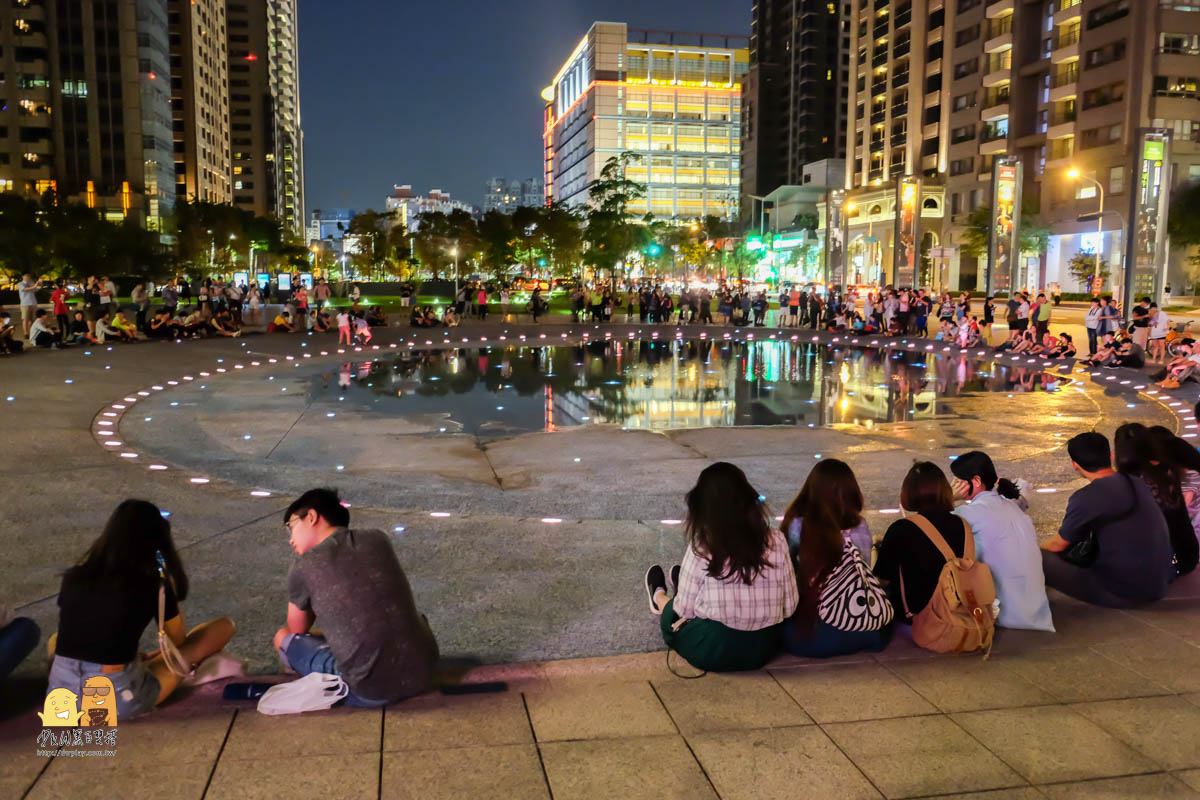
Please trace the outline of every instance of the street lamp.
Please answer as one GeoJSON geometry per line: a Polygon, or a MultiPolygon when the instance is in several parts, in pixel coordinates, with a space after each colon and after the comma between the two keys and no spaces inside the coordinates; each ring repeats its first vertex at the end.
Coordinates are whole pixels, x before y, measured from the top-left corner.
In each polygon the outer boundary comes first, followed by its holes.
{"type": "MultiPolygon", "coordinates": [[[[1105,213],[1104,208],[1104,185],[1096,179],[1082,173],[1078,168],[1073,167],[1067,171],[1067,177],[1072,180],[1087,180],[1097,188],[1099,205],[1097,213],[1097,229],[1098,239],[1096,249],[1096,271],[1095,276],[1099,276],[1101,268],[1101,259],[1103,252],[1103,217],[1105,213]]],[[[1127,280],[1129,276],[1122,274],[1122,281],[1127,280]]]]}
{"type": "Polygon", "coordinates": [[[455,286],[456,298],[459,288],[459,279],[458,256],[458,248],[456,246],[451,249],[451,254],[454,258],[455,262],[454,270],[455,274],[455,286]]]}

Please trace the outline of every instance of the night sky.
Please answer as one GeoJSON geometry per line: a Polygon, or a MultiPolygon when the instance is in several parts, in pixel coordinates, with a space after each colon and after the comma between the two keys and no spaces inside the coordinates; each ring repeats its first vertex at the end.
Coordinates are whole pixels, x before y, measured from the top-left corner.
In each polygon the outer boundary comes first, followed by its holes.
{"type": "Polygon", "coordinates": [[[632,28],[749,35],[751,0],[439,0],[299,0],[300,82],[307,215],[315,208],[380,209],[393,184],[411,184],[418,193],[436,187],[475,205],[482,205],[483,183],[490,177],[522,178],[540,176],[542,102],[539,95],[593,21],[624,21],[632,28]]]}

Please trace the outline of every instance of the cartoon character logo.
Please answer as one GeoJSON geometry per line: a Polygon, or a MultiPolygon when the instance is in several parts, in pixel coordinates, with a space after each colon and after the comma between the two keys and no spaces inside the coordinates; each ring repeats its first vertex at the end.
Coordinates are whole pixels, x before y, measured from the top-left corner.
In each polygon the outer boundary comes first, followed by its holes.
{"type": "Polygon", "coordinates": [[[44,726],[74,727],[78,725],[81,714],[77,709],[78,696],[66,688],[57,688],[50,691],[47,695],[44,702],[44,711],[38,714],[44,726]]]}
{"type": "Polygon", "coordinates": [[[82,689],[81,706],[81,718],[79,725],[83,727],[117,727],[117,711],[115,705],[116,696],[112,681],[106,676],[94,676],[86,680],[82,689]]]}

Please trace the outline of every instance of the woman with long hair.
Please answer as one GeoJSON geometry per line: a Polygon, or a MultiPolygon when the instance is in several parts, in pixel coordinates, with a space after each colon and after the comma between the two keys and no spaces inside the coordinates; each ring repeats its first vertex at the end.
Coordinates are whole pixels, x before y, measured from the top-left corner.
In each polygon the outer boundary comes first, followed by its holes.
{"type": "MultiPolygon", "coordinates": [[[[847,557],[846,547],[856,548],[861,561],[869,567],[872,550],[872,541],[869,528],[862,516],[863,496],[853,472],[847,464],[837,459],[824,459],[817,463],[785,513],[781,528],[787,536],[798,584],[799,602],[796,612],[783,628],[782,645],[787,652],[803,657],[827,657],[869,650],[877,652],[885,647],[890,637],[890,625],[870,630],[847,630],[819,617],[818,606],[834,591],[863,591],[862,587],[842,582],[832,587],[830,578],[847,557]]],[[[850,583],[857,581],[851,569],[847,574],[850,583]]]]}
{"type": "Polygon", "coordinates": [[[58,600],[60,616],[56,641],[51,643],[53,656],[48,689],[65,688],[79,696],[86,679],[100,675],[111,680],[115,690],[115,705],[120,721],[150,711],[172,693],[181,680],[168,666],[161,653],[140,655],[137,647],[145,627],[157,618],[160,583],[165,585],[164,630],[178,648],[184,660],[193,666],[224,648],[234,634],[234,623],[225,617],[201,624],[187,633],[179,604],[188,596],[189,582],[172,539],[168,522],[156,506],[144,500],[127,499],[116,507],[102,533],[79,562],[64,573],[58,600]]]}
{"type": "Polygon", "coordinates": [[[999,478],[990,456],[980,451],[972,451],[958,456],[949,467],[954,477],[951,487],[957,499],[965,502],[953,511],[970,525],[975,540],[976,560],[987,564],[995,582],[999,604],[999,613],[996,624],[1002,627],[1050,631],[1055,631],[1046,593],[1041,554],[1033,522],[1021,506],[1021,491],[1012,480],[999,478]]]}
{"type": "MultiPolygon", "coordinates": [[[[936,546],[914,521],[903,518],[891,523],[879,545],[874,572],[885,583],[890,600],[897,611],[904,611],[906,624],[923,610],[931,599],[946,560],[936,546]]],[[[954,496],[943,471],[935,464],[927,461],[914,463],[903,480],[900,492],[900,505],[903,513],[923,516],[937,531],[957,557],[963,557],[965,544],[965,527],[962,519],[954,514],[954,496]]]]}
{"type": "Polygon", "coordinates": [[[663,568],[655,564],[647,570],[645,582],[652,612],[661,616],[660,626],[665,643],[697,668],[710,671],[751,670],[761,668],[778,650],[780,624],[792,614],[798,602],[796,582],[784,534],[770,524],[768,510],[740,468],[727,462],[716,462],[702,471],[695,486],[686,495],[687,515],[685,523],[687,546],[681,564],[670,570],[676,596],[670,597],[663,568]]]}
{"type": "Polygon", "coordinates": [[[1192,524],[1182,486],[1183,468],[1176,461],[1184,458],[1174,452],[1175,448],[1163,433],[1175,438],[1165,429],[1156,434],[1140,423],[1126,423],[1119,427],[1114,436],[1114,453],[1117,470],[1128,475],[1140,476],[1150,489],[1167,525],[1173,552],[1169,573],[1169,581],[1194,570],[1200,557],[1200,546],[1192,524]]]}

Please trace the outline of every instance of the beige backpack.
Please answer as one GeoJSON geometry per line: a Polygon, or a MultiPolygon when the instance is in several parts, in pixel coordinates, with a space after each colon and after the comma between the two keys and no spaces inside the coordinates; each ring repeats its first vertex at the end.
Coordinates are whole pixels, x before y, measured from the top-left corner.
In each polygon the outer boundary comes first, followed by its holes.
{"type": "Polygon", "coordinates": [[[964,519],[964,553],[962,558],[957,557],[945,540],[928,520],[919,514],[908,518],[922,530],[946,560],[939,577],[937,586],[927,606],[914,616],[908,607],[904,594],[902,571],[900,577],[902,598],[906,614],[912,621],[913,640],[918,646],[941,653],[985,651],[985,658],[989,656],[994,634],[994,604],[996,593],[992,574],[986,565],[975,560],[975,545],[970,525],[964,519]]]}

